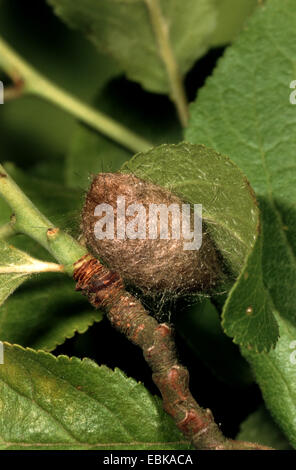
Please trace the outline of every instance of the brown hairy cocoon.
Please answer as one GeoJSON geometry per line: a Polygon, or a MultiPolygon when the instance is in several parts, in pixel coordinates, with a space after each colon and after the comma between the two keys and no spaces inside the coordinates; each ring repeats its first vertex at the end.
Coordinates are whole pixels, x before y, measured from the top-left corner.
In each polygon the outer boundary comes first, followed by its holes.
{"type": "MultiPolygon", "coordinates": [[[[111,269],[119,273],[127,285],[132,285],[142,290],[145,295],[164,293],[176,295],[210,291],[217,283],[221,274],[221,268],[218,254],[210,237],[203,227],[203,238],[201,248],[197,250],[183,250],[184,238],[176,239],[128,239],[120,240],[116,238],[117,202],[117,196],[124,196],[127,208],[130,204],[141,203],[149,214],[149,203],[170,205],[174,203],[180,205],[180,211],[184,201],[164,188],[138,178],[132,174],[108,173],[102,173],[95,176],[87,195],[82,214],[82,229],[89,250],[111,269]],[[111,240],[107,239],[99,240],[95,238],[94,227],[99,218],[94,215],[96,206],[103,203],[110,204],[114,209],[115,238],[111,240]]],[[[171,229],[171,215],[169,215],[169,234],[171,229]]],[[[148,234],[148,215],[146,221],[146,229],[148,234]]],[[[135,217],[126,217],[126,223],[135,217]]]]}

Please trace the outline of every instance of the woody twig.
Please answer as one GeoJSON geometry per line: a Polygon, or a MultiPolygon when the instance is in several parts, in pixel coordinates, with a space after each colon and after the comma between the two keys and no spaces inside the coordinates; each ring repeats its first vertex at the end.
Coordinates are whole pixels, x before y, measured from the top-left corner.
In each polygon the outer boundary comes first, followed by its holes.
{"type": "Polygon", "coordinates": [[[177,426],[186,438],[190,440],[196,449],[219,450],[268,450],[269,448],[262,445],[228,439],[224,436],[216,423],[210,410],[200,407],[191,394],[189,387],[189,374],[187,369],[179,363],[177,359],[172,327],[166,323],[159,324],[156,319],[150,316],[141,303],[133,296],[125,290],[121,277],[116,273],[111,271],[90,255],[85,255],[75,264],[74,278],[77,283],[77,290],[81,290],[95,308],[103,309],[112,325],[131,341],[142,349],[145,358],[152,370],[152,377],[162,396],[164,409],[174,420],[177,426]]]}

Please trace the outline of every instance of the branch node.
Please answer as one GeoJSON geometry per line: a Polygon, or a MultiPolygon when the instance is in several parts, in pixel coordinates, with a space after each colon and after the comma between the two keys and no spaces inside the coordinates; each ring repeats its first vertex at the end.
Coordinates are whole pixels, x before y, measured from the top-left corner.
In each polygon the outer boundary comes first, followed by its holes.
{"type": "Polygon", "coordinates": [[[60,230],[59,228],[49,228],[47,231],[47,237],[49,241],[53,241],[54,240],[58,237],[60,230]]]}

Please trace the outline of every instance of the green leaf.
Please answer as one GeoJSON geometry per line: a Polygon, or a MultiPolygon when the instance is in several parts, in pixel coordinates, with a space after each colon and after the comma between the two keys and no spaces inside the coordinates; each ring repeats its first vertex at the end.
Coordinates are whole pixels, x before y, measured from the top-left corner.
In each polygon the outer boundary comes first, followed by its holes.
{"type": "Polygon", "coordinates": [[[259,352],[268,351],[270,347],[274,346],[278,338],[278,326],[275,317],[276,312],[270,296],[263,283],[262,262],[262,237],[259,236],[243,270],[231,290],[223,308],[222,319],[223,330],[233,339],[235,343],[246,346],[259,352]]]}
{"type": "Polygon", "coordinates": [[[159,399],[150,395],[144,387],[117,369],[113,371],[104,366],[99,367],[89,359],[80,360],[63,356],[57,358],[47,353],[25,349],[4,343],[4,365],[0,365],[0,449],[40,449],[94,450],[113,449],[189,449],[190,445],[185,441],[171,419],[163,410],[159,399]]]}
{"type": "Polygon", "coordinates": [[[159,46],[159,39],[155,34],[149,11],[149,5],[157,4],[160,8],[162,15],[160,19],[162,32],[169,28],[169,45],[181,74],[185,74],[197,59],[203,55],[209,46],[212,33],[215,27],[216,13],[214,2],[207,0],[188,0],[184,3],[177,0],[159,0],[152,2],[145,0],[132,1],[128,0],[99,0],[83,0],[76,2],[69,0],[48,0],[49,4],[53,6],[56,14],[71,26],[84,32],[93,42],[101,52],[109,54],[118,62],[129,78],[140,83],[147,90],[160,93],[167,93],[170,89],[169,79],[162,55],[167,53],[167,49],[162,51],[159,46]]]}
{"type": "Polygon", "coordinates": [[[248,364],[241,355],[239,349],[223,332],[218,312],[209,299],[205,299],[180,312],[174,319],[174,323],[178,332],[189,346],[192,351],[201,361],[207,365],[218,379],[232,386],[240,386],[249,384],[254,380],[248,364]]]}
{"type": "Polygon", "coordinates": [[[161,145],[146,152],[137,154],[123,166],[123,171],[132,173],[139,177],[150,181],[166,188],[178,195],[185,201],[192,204],[203,204],[203,219],[215,243],[234,275],[238,275],[242,269],[246,256],[254,245],[256,238],[256,234],[259,216],[255,200],[247,181],[242,173],[229,159],[206,147],[184,143],[176,145],[161,145]]]}
{"type": "Polygon", "coordinates": [[[213,34],[211,44],[213,47],[222,46],[230,42],[235,38],[245,25],[247,19],[255,9],[258,4],[258,0],[215,0],[218,14],[217,19],[217,25],[213,34]]]}
{"type": "Polygon", "coordinates": [[[67,339],[72,337],[77,333],[83,334],[91,326],[102,319],[102,312],[93,309],[75,288],[74,282],[63,275],[43,275],[33,279],[6,301],[0,308],[0,337],[2,341],[14,342],[19,344],[49,351],[53,350],[67,339]]]}
{"type": "MultiPolygon", "coordinates": [[[[23,252],[8,244],[2,240],[0,240],[0,266],[17,266],[27,264],[33,264],[34,260],[30,256],[23,252]]],[[[24,282],[32,276],[24,273],[15,273],[13,274],[0,274],[0,306],[4,303],[7,298],[24,282]]],[[[1,307],[0,312],[2,311],[3,307],[1,307]]]]}
{"type": "Polygon", "coordinates": [[[271,418],[269,414],[265,408],[262,405],[257,411],[253,413],[241,424],[241,428],[239,433],[236,439],[243,441],[254,442],[271,447],[277,450],[288,450],[292,449],[290,445],[282,434],[280,430],[271,418]]]}
{"type": "Polygon", "coordinates": [[[266,406],[275,420],[287,437],[290,443],[296,448],[296,390],[295,386],[296,380],[296,328],[287,320],[282,318],[278,315],[277,319],[280,327],[280,337],[275,348],[268,353],[258,354],[246,349],[242,349],[243,356],[250,362],[257,381],[261,389],[266,406]]]}
{"type": "MultiPolygon", "coordinates": [[[[186,136],[189,141],[212,146],[216,150],[226,154],[243,170],[253,187],[259,200],[262,216],[263,245],[262,249],[263,259],[263,280],[275,307],[282,316],[292,321],[296,321],[296,298],[292,294],[296,280],[296,265],[295,261],[296,241],[293,230],[296,218],[295,152],[296,136],[292,129],[295,118],[295,108],[289,103],[290,83],[295,77],[296,45],[296,14],[293,0],[285,0],[281,2],[270,0],[253,15],[247,29],[233,46],[228,49],[224,57],[191,108],[191,122],[186,136]]],[[[266,295],[262,299],[262,305],[266,304],[266,295]]],[[[249,270],[249,278],[254,274],[249,270]]],[[[250,305],[252,305],[252,295],[250,295],[250,305]]]]}
{"type": "MultiPolygon", "coordinates": [[[[189,203],[203,205],[203,220],[225,262],[233,274],[234,279],[238,276],[248,279],[248,263],[253,263],[253,259],[247,260],[255,246],[260,246],[260,240],[257,239],[258,231],[259,216],[255,198],[247,180],[238,168],[229,159],[206,147],[184,143],[177,145],[165,145],[157,147],[145,153],[137,155],[124,165],[123,170],[134,174],[139,177],[149,180],[170,190],[189,203]]],[[[232,289],[232,295],[235,294],[234,303],[228,304],[229,324],[232,330],[237,326],[235,330],[235,341],[247,346],[251,344],[258,350],[267,350],[277,342],[278,330],[267,293],[265,309],[256,310],[258,297],[264,296],[264,292],[258,291],[252,285],[252,292],[255,302],[252,315],[247,315],[247,310],[251,305],[249,298],[244,298],[241,302],[240,291],[235,295],[237,282],[232,289]]],[[[261,264],[258,268],[260,276],[261,264]]]]}

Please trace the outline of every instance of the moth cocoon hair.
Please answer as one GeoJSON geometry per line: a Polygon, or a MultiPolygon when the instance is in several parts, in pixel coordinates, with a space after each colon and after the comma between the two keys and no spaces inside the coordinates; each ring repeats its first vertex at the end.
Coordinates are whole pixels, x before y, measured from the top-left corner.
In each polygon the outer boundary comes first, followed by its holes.
{"type": "Polygon", "coordinates": [[[89,250],[111,269],[119,273],[126,284],[134,286],[149,295],[166,293],[170,295],[179,295],[210,291],[218,284],[222,271],[219,255],[201,219],[201,211],[197,213],[188,210],[188,204],[166,189],[130,174],[112,173],[100,173],[94,177],[86,198],[82,214],[82,227],[85,240],[89,250]],[[200,238],[189,228],[192,223],[199,224],[200,238]],[[193,237],[190,243],[189,234],[193,237]]]}

